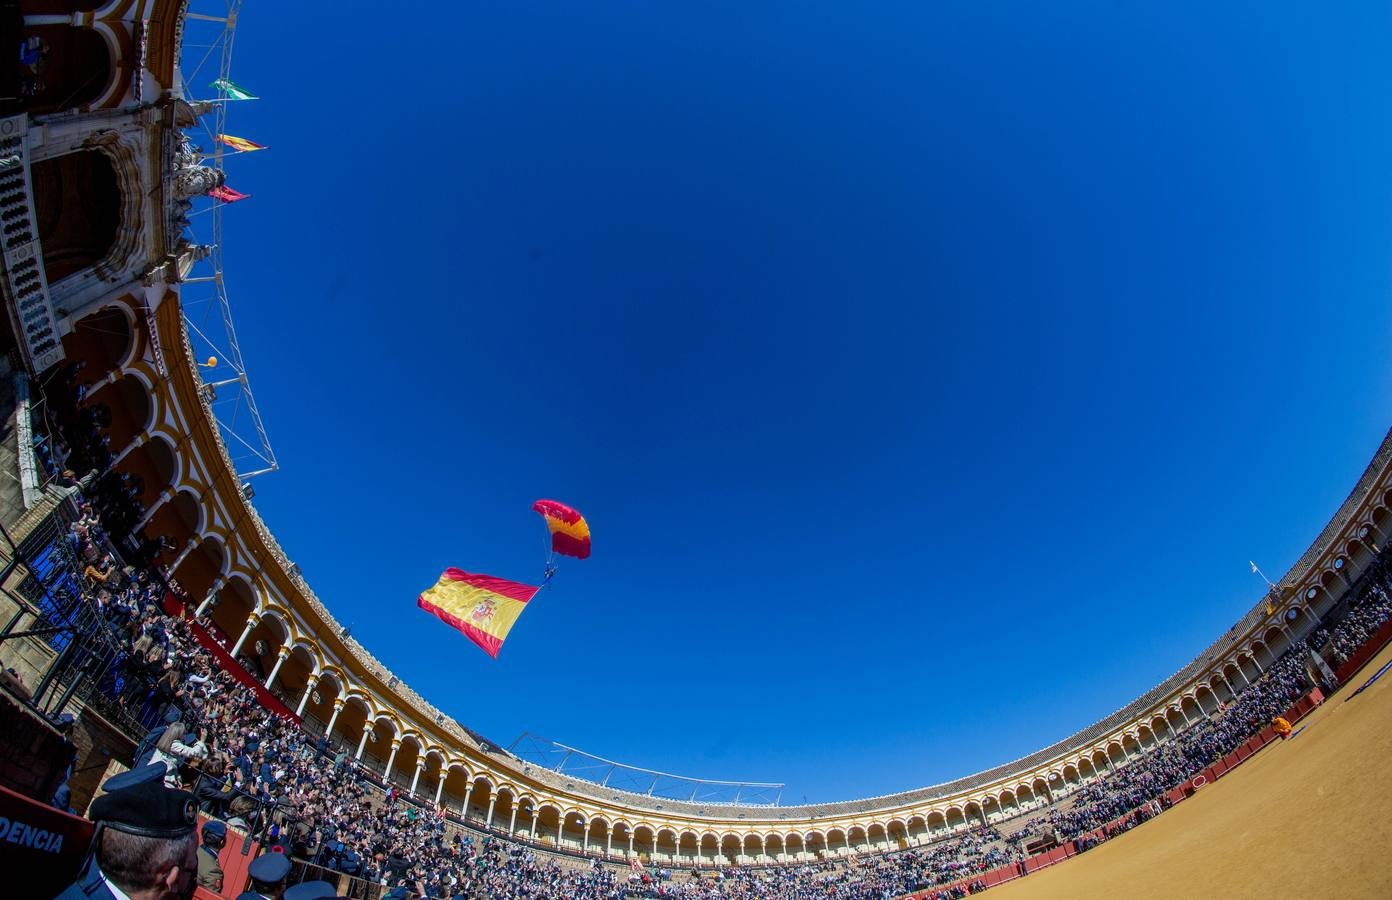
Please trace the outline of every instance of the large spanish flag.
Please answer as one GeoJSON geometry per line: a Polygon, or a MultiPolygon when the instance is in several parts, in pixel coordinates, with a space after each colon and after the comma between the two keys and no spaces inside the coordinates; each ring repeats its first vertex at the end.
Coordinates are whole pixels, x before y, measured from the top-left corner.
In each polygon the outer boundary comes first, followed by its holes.
{"type": "Polygon", "coordinates": [[[436,584],[419,596],[417,605],[461,632],[492,657],[497,658],[501,645],[515,622],[539,588],[482,574],[471,574],[455,568],[447,568],[436,584]]]}

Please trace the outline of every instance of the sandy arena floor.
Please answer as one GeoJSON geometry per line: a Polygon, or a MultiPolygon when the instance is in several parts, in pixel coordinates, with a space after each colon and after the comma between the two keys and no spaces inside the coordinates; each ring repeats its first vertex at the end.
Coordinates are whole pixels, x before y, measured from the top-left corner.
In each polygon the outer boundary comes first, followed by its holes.
{"type": "Polygon", "coordinates": [[[1083,855],[987,892],[991,900],[1035,900],[1039,898],[1266,897],[1353,898],[1392,898],[1392,696],[1392,670],[1356,698],[1346,699],[1392,657],[1390,645],[1354,678],[1351,685],[1298,724],[1306,729],[1291,741],[1274,744],[1232,772],[1158,818],[1083,855]]]}

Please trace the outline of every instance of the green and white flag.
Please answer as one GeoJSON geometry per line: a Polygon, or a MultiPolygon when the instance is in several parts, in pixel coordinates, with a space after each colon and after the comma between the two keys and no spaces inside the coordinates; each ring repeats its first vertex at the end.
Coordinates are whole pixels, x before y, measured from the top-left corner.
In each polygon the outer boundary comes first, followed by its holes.
{"type": "Polygon", "coordinates": [[[258,98],[252,95],[244,89],[228,79],[220,78],[209,85],[219,90],[236,100],[253,100],[258,98]]]}

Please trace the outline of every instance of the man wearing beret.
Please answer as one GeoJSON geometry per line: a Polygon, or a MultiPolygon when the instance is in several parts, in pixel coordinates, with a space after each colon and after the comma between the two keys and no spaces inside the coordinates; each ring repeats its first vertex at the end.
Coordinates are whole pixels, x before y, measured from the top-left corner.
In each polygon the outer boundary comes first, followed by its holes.
{"type": "Polygon", "coordinates": [[[282,900],[285,893],[285,882],[291,871],[291,864],[287,857],[280,853],[271,852],[259,856],[249,866],[247,872],[252,881],[251,890],[239,895],[237,900],[282,900]]]}
{"type": "Polygon", "coordinates": [[[106,792],[91,804],[90,817],[96,824],[92,852],[77,880],[58,896],[58,900],[188,900],[194,892],[197,863],[196,807],[191,793],[164,787],[165,766],[155,764],[115,776],[102,785],[106,792]]]}
{"type": "Polygon", "coordinates": [[[226,841],[226,827],[224,823],[216,821],[207,821],[202,828],[202,842],[198,852],[197,884],[219,894],[223,888],[224,873],[220,866],[219,854],[226,841]]]}

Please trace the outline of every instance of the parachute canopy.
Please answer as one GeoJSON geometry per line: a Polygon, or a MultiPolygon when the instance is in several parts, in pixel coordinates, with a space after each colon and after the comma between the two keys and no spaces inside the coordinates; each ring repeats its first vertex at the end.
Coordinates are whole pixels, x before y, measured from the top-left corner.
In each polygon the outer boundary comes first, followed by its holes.
{"type": "Polygon", "coordinates": [[[541,499],[532,504],[532,509],[543,517],[551,535],[551,552],[585,560],[591,553],[591,538],[589,526],[581,514],[573,508],[553,500],[541,499]]]}

